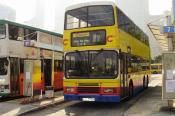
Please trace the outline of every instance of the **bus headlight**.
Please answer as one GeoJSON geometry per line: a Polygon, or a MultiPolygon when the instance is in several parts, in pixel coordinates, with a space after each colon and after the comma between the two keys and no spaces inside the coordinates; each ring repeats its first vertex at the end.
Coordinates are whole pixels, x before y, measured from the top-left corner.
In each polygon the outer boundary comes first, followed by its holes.
{"type": "Polygon", "coordinates": [[[76,93],[76,91],[75,87],[66,87],[64,91],[66,93],[76,93]]]}
{"type": "Polygon", "coordinates": [[[103,91],[105,93],[114,93],[114,88],[104,88],[103,91]]]}
{"type": "Polygon", "coordinates": [[[5,79],[0,79],[0,82],[5,82],[5,79]]]}

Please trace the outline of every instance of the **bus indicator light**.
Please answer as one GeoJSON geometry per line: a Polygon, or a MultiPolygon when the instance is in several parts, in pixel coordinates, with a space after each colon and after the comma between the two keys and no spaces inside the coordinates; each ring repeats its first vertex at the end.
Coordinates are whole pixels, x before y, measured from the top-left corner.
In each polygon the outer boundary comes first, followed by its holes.
{"type": "Polygon", "coordinates": [[[68,39],[64,39],[63,42],[64,45],[68,45],[68,39]]]}
{"type": "Polygon", "coordinates": [[[107,40],[108,42],[112,42],[113,41],[113,37],[114,36],[111,35],[107,36],[107,40]]]}

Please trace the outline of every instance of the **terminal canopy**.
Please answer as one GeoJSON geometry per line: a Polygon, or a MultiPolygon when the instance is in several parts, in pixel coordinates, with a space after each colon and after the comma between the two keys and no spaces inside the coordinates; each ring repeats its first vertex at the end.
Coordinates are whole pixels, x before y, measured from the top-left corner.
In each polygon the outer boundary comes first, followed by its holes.
{"type": "Polygon", "coordinates": [[[163,30],[163,24],[164,26],[163,22],[165,22],[160,19],[157,20],[156,20],[148,24],[148,26],[150,30],[154,36],[156,40],[157,40],[160,45],[162,49],[162,51],[168,51],[169,49],[168,45],[169,46],[168,42],[169,44],[168,40],[168,36],[169,38],[168,33],[164,33],[163,30]]]}

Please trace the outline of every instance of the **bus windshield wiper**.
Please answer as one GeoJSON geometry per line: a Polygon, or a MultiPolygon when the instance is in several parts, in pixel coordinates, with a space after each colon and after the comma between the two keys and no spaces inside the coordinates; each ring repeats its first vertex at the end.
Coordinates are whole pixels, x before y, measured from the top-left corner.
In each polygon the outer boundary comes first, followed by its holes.
{"type": "Polygon", "coordinates": [[[76,52],[80,58],[78,58],[80,62],[78,63],[79,65],[79,67],[82,72],[82,73],[87,74],[88,77],[89,70],[88,67],[89,69],[88,64],[88,60],[87,62],[83,61],[85,57],[86,60],[85,55],[84,56],[79,52],[81,51],[76,50],[76,52]]]}
{"type": "Polygon", "coordinates": [[[99,51],[98,52],[93,58],[92,61],[93,61],[102,53],[103,53],[104,50],[102,49],[99,51]]]}

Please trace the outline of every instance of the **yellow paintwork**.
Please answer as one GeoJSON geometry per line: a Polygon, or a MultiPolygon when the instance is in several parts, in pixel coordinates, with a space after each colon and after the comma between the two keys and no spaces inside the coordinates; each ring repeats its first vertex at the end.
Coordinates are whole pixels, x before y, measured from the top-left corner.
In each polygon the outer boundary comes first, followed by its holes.
{"type": "Polygon", "coordinates": [[[149,61],[150,57],[150,50],[149,46],[148,46],[145,44],[136,39],[122,30],[119,30],[119,38],[120,48],[123,52],[127,52],[127,47],[130,46],[131,48],[131,54],[138,56],[140,56],[145,59],[148,59],[149,61]]]}
{"type": "Polygon", "coordinates": [[[120,86],[120,80],[118,77],[117,79],[113,80],[115,79],[77,79],[79,80],[75,79],[68,79],[64,80],[64,86],[70,86],[75,87],[73,86],[78,86],[78,83],[88,83],[86,82],[91,83],[97,83],[100,85],[98,86],[107,87],[116,87],[120,86]]]}
{"type": "Polygon", "coordinates": [[[67,45],[65,46],[64,44],[64,50],[65,52],[77,50],[95,50],[103,48],[104,49],[110,49],[119,48],[119,42],[118,44],[119,39],[117,35],[118,35],[116,31],[112,31],[114,30],[118,27],[115,26],[111,26],[107,27],[101,27],[87,28],[79,29],[69,30],[65,30],[64,35],[64,39],[65,39],[69,40],[67,41],[67,45]],[[100,30],[101,29],[105,29],[107,34],[106,36],[112,35],[113,36],[112,40],[113,38],[113,42],[107,42],[107,44],[105,45],[89,46],[72,47],[71,46],[71,41],[70,36],[72,32],[88,31],[96,30],[100,30]]]}
{"type": "Polygon", "coordinates": [[[33,68],[36,70],[33,70],[33,75],[32,80],[33,78],[33,83],[41,83],[41,78],[38,77],[41,77],[41,61],[39,60],[33,60],[33,68]]]}
{"type": "MultiPolygon", "coordinates": [[[[115,24],[112,26],[104,26],[87,28],[75,29],[69,30],[65,30],[64,33],[64,40],[66,40],[66,44],[68,45],[64,45],[64,52],[69,52],[77,50],[81,51],[88,50],[110,49],[115,50],[120,50],[123,52],[127,53],[128,51],[128,47],[132,48],[131,49],[131,54],[142,57],[143,58],[147,60],[150,60],[150,50],[149,46],[144,43],[143,43],[132,36],[128,34],[122,30],[118,29],[117,23],[116,8],[115,6],[114,8],[115,24]],[[79,32],[97,30],[101,30],[104,29],[106,30],[106,37],[111,36],[112,36],[112,42],[110,42],[106,41],[106,45],[87,46],[71,47],[71,33],[75,32],[79,32]]],[[[118,77],[114,79],[64,79],[64,86],[78,86],[78,83],[100,83],[100,86],[107,87],[120,87],[120,75],[118,75],[118,77]]],[[[138,85],[143,84],[143,79],[144,75],[148,75],[148,77],[150,73],[149,69],[148,71],[143,71],[135,73],[129,73],[130,77],[128,80],[132,79],[134,83],[134,85],[138,85]]]]}
{"type": "Polygon", "coordinates": [[[162,64],[160,63],[153,63],[155,64],[151,64],[151,72],[152,74],[156,72],[158,73],[162,73],[162,64]],[[157,66],[159,68],[156,69],[152,69],[152,66],[157,66]]]}

